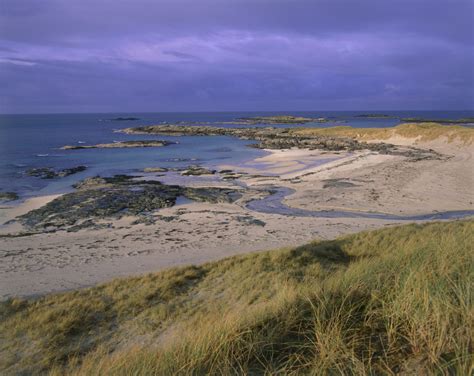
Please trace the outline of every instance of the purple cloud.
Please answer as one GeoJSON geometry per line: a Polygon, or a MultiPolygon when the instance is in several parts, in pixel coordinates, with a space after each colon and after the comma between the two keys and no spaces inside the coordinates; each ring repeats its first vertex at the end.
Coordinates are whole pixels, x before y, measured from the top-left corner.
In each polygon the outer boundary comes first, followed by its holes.
{"type": "Polygon", "coordinates": [[[206,0],[198,2],[184,1],[114,1],[4,0],[0,21],[0,112],[158,111],[317,109],[470,109],[474,102],[472,5],[470,1],[396,1],[385,4],[375,0],[351,1],[242,1],[206,0]]]}

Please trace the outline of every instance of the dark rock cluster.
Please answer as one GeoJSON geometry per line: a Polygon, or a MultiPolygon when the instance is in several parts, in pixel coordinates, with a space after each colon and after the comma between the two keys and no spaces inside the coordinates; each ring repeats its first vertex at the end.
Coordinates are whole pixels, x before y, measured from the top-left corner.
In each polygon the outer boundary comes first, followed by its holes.
{"type": "Polygon", "coordinates": [[[49,167],[31,168],[26,171],[27,176],[31,176],[38,177],[42,179],[51,179],[60,177],[64,177],[80,172],[85,171],[88,167],[80,165],[82,166],[75,166],[77,167],[68,168],[60,170],[55,170],[49,167]]]}
{"type": "Polygon", "coordinates": [[[111,121],[133,121],[140,120],[140,118],[134,117],[115,117],[117,118],[108,119],[111,121]]]}
{"type": "Polygon", "coordinates": [[[117,175],[109,178],[96,177],[87,179],[75,185],[76,191],[60,196],[39,209],[34,210],[17,218],[19,222],[32,229],[39,230],[54,230],[71,227],[76,228],[90,227],[96,225],[92,219],[119,218],[125,215],[143,215],[154,211],[158,209],[173,206],[180,195],[192,200],[215,203],[222,202],[233,202],[242,196],[237,190],[211,187],[205,188],[182,187],[175,185],[166,185],[156,181],[146,181],[134,180],[135,176],[117,175]]]}
{"type": "Polygon", "coordinates": [[[14,192],[0,192],[0,202],[6,202],[18,200],[19,198],[18,194],[14,192]]]}
{"type": "Polygon", "coordinates": [[[212,175],[216,173],[216,170],[208,169],[204,167],[196,165],[192,166],[189,166],[188,168],[181,172],[181,175],[186,176],[193,176],[208,175],[212,175]]]}
{"type": "Polygon", "coordinates": [[[266,127],[230,128],[190,125],[158,125],[123,129],[123,132],[130,134],[154,134],[176,136],[233,136],[243,139],[254,140],[258,143],[250,145],[252,147],[266,149],[286,149],[295,148],[316,149],[330,151],[346,151],[369,150],[383,154],[402,155],[411,158],[412,161],[427,159],[439,159],[441,155],[432,150],[426,150],[410,147],[402,147],[387,143],[380,142],[372,143],[363,142],[349,137],[341,137],[322,135],[304,135],[292,132],[289,128],[266,127]]]}
{"type": "Polygon", "coordinates": [[[313,122],[325,122],[328,120],[322,117],[318,118],[309,118],[296,116],[286,115],[281,115],[279,116],[270,116],[248,117],[238,118],[237,121],[243,124],[253,125],[258,124],[303,124],[313,122]]]}
{"type": "Polygon", "coordinates": [[[162,140],[131,140],[129,141],[124,141],[98,144],[94,145],[66,145],[60,148],[63,150],[70,150],[91,149],[104,148],[102,149],[119,148],[128,148],[151,147],[161,147],[170,145],[176,143],[162,140]]]}

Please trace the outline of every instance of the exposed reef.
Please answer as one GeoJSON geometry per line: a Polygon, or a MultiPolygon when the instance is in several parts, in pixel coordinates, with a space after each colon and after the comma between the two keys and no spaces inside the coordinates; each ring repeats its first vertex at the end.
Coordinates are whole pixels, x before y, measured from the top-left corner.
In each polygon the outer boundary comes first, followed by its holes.
{"type": "Polygon", "coordinates": [[[159,173],[168,172],[169,170],[168,168],[158,167],[148,167],[143,169],[143,172],[148,173],[159,173]]]}
{"type": "Polygon", "coordinates": [[[26,171],[26,175],[31,176],[38,177],[42,179],[51,179],[60,177],[64,177],[80,172],[84,171],[88,168],[82,165],[77,167],[68,168],[60,170],[55,170],[49,167],[31,168],[26,171]]]}
{"type": "Polygon", "coordinates": [[[367,142],[359,141],[351,137],[297,133],[288,128],[265,127],[263,128],[254,127],[242,128],[229,128],[206,126],[162,125],[157,125],[123,129],[125,130],[121,131],[128,134],[151,134],[175,136],[233,136],[238,138],[258,141],[258,143],[249,146],[264,149],[288,149],[292,148],[309,149],[317,149],[331,151],[345,151],[368,150],[378,152],[382,154],[402,155],[411,158],[413,161],[425,159],[441,158],[441,154],[431,150],[417,149],[419,148],[398,146],[387,143],[379,142],[367,142]]]}
{"type": "Polygon", "coordinates": [[[126,148],[149,147],[161,147],[170,145],[176,143],[162,140],[142,140],[140,141],[123,141],[110,143],[106,143],[93,145],[67,145],[60,148],[63,150],[73,150],[84,149],[107,148],[126,148]]]}
{"type": "Polygon", "coordinates": [[[301,124],[313,122],[325,122],[328,120],[322,117],[318,118],[310,118],[302,117],[287,115],[280,116],[271,116],[249,117],[237,118],[236,122],[250,125],[255,124],[301,124]]]}
{"type": "Polygon", "coordinates": [[[175,172],[179,172],[181,175],[186,176],[212,175],[216,174],[216,170],[206,168],[199,165],[190,165],[186,167],[174,167],[170,168],[158,167],[148,167],[143,169],[143,172],[148,173],[164,173],[172,171],[175,172]]]}
{"type": "Polygon", "coordinates": [[[2,202],[6,202],[18,200],[19,198],[18,194],[14,192],[0,192],[0,203],[2,202]]]}
{"type": "Polygon", "coordinates": [[[110,119],[108,120],[112,121],[133,121],[140,120],[140,118],[134,117],[119,117],[110,119]]]}
{"type": "Polygon", "coordinates": [[[216,170],[208,169],[201,166],[189,166],[188,168],[181,172],[181,175],[186,176],[193,176],[208,175],[212,175],[216,173],[216,170]]]}
{"type": "Polygon", "coordinates": [[[94,219],[119,218],[125,215],[144,215],[159,209],[175,205],[177,198],[183,196],[191,200],[214,203],[223,202],[232,202],[240,198],[241,194],[238,190],[212,187],[206,188],[185,187],[174,185],[166,185],[156,181],[146,181],[134,180],[135,176],[121,175],[110,177],[97,177],[89,178],[75,185],[76,191],[60,196],[39,209],[31,211],[17,218],[19,222],[31,229],[38,231],[52,231],[62,229],[73,229],[96,226],[94,219]]]}

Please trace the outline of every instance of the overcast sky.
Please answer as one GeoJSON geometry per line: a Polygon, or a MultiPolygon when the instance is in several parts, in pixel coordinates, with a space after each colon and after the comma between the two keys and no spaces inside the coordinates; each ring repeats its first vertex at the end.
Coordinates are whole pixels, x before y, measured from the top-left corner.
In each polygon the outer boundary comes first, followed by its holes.
{"type": "Polygon", "coordinates": [[[325,1],[275,0],[162,0],[0,0],[0,113],[176,111],[291,110],[474,109],[474,63],[473,0],[329,0],[325,1]]]}

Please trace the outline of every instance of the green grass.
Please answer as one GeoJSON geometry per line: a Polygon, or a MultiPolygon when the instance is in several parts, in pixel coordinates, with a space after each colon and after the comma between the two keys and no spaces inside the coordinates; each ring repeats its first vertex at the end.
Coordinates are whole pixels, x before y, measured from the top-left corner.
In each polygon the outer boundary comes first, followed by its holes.
{"type": "Polygon", "coordinates": [[[474,274],[474,220],[420,225],[409,225],[356,234],[331,241],[316,242],[295,248],[238,256],[207,264],[173,269],[141,277],[116,280],[96,287],[29,300],[14,299],[1,304],[0,345],[0,374],[41,373],[82,375],[259,374],[393,374],[401,371],[407,374],[468,374],[474,370],[472,359],[474,316],[471,291],[474,274]]]}
{"type": "Polygon", "coordinates": [[[445,138],[449,143],[456,141],[466,144],[471,144],[474,140],[474,128],[457,125],[443,125],[436,123],[424,122],[426,123],[408,123],[389,128],[355,128],[347,126],[340,126],[329,128],[295,128],[290,130],[290,133],[309,136],[314,135],[318,136],[322,135],[329,136],[352,137],[361,140],[385,140],[394,137],[417,138],[421,141],[430,141],[441,138],[445,138]]]}

